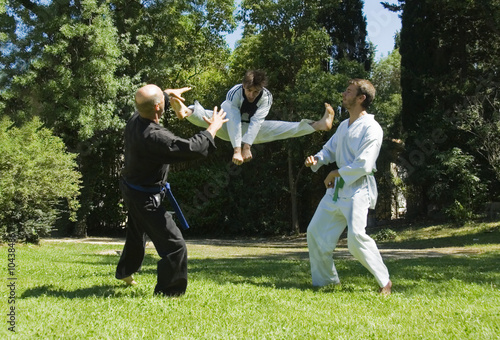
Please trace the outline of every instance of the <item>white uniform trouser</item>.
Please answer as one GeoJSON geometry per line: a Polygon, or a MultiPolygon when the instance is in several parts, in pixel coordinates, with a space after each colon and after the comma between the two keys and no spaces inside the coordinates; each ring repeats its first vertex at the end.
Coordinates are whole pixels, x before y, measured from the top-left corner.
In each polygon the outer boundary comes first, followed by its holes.
{"type": "MultiPolygon", "coordinates": [[[[312,120],[304,119],[299,122],[289,122],[269,120],[264,120],[254,141],[254,144],[258,144],[307,135],[315,132],[315,129],[311,126],[312,120]]],[[[188,121],[197,126],[206,128],[208,125],[203,118],[204,116],[208,118],[212,117],[213,110],[206,110],[197,102],[189,108],[194,112],[186,118],[188,121]]],[[[221,127],[216,134],[216,136],[225,141],[230,141],[230,140],[226,124],[221,127]]],[[[242,136],[246,133],[249,125],[248,123],[242,123],[242,136]]]]}
{"type": "Polygon", "coordinates": [[[368,191],[362,190],[357,192],[353,198],[346,198],[338,197],[337,202],[333,201],[334,189],[328,189],[320,203],[307,229],[307,237],[313,286],[324,286],[330,284],[339,284],[339,280],[333,258],[333,252],[342,233],[347,225],[348,231],[348,249],[353,256],[374,275],[376,280],[380,287],[384,287],[389,281],[389,274],[374,240],[365,233],[369,203],[368,191]]]}

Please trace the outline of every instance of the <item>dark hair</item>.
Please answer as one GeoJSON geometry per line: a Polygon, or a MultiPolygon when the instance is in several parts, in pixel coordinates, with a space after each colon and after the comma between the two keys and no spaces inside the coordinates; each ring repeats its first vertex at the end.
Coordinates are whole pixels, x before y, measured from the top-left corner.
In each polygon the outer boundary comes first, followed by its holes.
{"type": "Polygon", "coordinates": [[[250,70],[248,71],[247,71],[242,81],[242,85],[243,84],[245,88],[258,87],[266,87],[268,83],[268,79],[266,74],[264,71],[260,70],[250,70]]]}
{"type": "Polygon", "coordinates": [[[376,91],[372,83],[368,80],[355,78],[350,80],[349,82],[350,86],[351,84],[357,86],[358,90],[357,91],[357,95],[365,95],[366,99],[361,104],[364,109],[368,108],[375,98],[376,91]]]}

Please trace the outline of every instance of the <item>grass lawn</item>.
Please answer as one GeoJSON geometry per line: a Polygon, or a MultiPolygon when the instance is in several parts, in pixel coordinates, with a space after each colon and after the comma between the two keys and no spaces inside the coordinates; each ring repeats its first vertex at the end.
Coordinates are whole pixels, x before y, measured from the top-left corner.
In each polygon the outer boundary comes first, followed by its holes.
{"type": "MultiPolygon", "coordinates": [[[[304,238],[280,240],[189,240],[189,282],[187,294],[179,298],[154,297],[152,293],[156,280],[156,262],[159,258],[153,248],[148,248],[142,272],[135,276],[139,286],[127,287],[113,277],[121,244],[93,244],[81,242],[57,242],[45,240],[39,245],[15,245],[16,267],[15,336],[8,330],[9,292],[4,274],[0,309],[4,317],[0,333],[2,339],[278,339],[500,339],[500,222],[455,228],[448,226],[407,226],[396,231],[398,236],[389,242],[379,242],[394,285],[392,296],[386,297],[378,296],[375,280],[359,263],[351,258],[343,247],[338,248],[336,265],[343,284],[339,287],[311,288],[309,265],[304,238]],[[402,249],[407,256],[399,256],[402,249]]],[[[9,246],[3,245],[0,249],[3,268],[7,267],[9,246]]]]}

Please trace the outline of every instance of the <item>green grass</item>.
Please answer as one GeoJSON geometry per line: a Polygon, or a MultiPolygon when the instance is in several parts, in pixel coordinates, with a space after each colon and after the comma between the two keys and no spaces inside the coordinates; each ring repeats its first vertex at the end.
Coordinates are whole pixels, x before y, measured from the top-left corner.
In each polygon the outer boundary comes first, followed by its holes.
{"type": "MultiPolygon", "coordinates": [[[[6,322],[2,323],[0,338],[33,339],[338,339],[498,339],[500,332],[500,225],[490,223],[460,230],[449,226],[424,226],[399,229],[397,240],[380,244],[382,248],[405,248],[446,247],[450,246],[473,249],[464,255],[450,255],[439,257],[385,258],[394,284],[392,296],[379,297],[374,279],[359,263],[349,258],[339,258],[336,263],[342,282],[342,287],[311,288],[307,250],[303,238],[283,240],[190,240],[189,245],[189,286],[185,296],[178,298],[153,297],[152,293],[155,284],[157,256],[153,249],[148,249],[142,272],[136,275],[139,286],[126,287],[113,278],[118,256],[113,252],[121,249],[121,245],[52,242],[44,241],[41,246],[16,244],[17,287],[16,314],[16,336],[11,336],[6,322]],[[487,240],[477,242],[478,236],[487,233],[487,240]],[[461,241],[449,242],[456,237],[461,241]]],[[[8,310],[6,283],[4,279],[0,312],[6,315],[8,310]]],[[[7,246],[1,246],[0,258],[7,264],[7,246]]]]}

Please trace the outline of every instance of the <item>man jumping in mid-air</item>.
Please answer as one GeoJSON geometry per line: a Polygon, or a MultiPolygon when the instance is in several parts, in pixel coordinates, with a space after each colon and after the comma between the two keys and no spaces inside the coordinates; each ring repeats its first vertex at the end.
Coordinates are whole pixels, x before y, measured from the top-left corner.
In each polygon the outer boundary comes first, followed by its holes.
{"type": "MultiPolygon", "coordinates": [[[[252,70],[246,72],[241,84],[236,85],[227,92],[226,100],[222,103],[221,108],[227,113],[228,123],[217,132],[217,137],[232,143],[234,152],[232,159],[233,163],[239,165],[252,159],[251,146],[255,144],[259,144],[279,140],[303,136],[318,131],[329,131],[332,127],[334,116],[334,109],[329,105],[325,103],[325,113],[321,120],[315,121],[304,119],[299,122],[290,122],[271,120],[265,120],[272,105],[272,95],[267,88],[267,77],[264,71],[252,70]]],[[[197,102],[188,108],[179,100],[175,98],[170,102],[178,118],[186,119],[195,125],[202,127],[208,127],[204,118],[210,118],[214,111],[206,110],[197,102]]],[[[187,91],[191,89],[187,87],[182,90],[187,91]]]]}

